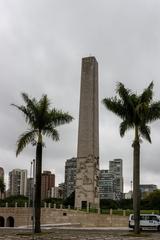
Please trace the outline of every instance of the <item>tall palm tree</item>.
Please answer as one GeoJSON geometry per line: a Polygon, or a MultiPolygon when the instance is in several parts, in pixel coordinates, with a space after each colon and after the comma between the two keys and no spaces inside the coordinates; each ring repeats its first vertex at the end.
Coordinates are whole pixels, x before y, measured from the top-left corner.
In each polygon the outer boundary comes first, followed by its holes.
{"type": "Polygon", "coordinates": [[[25,120],[29,127],[29,129],[20,135],[18,139],[17,144],[16,156],[30,143],[36,144],[36,176],[35,199],[35,230],[34,228],[35,233],[41,232],[40,223],[41,201],[41,182],[42,160],[43,136],[51,137],[53,141],[59,141],[59,135],[56,127],[63,124],[71,122],[73,118],[67,113],[65,113],[56,109],[50,109],[50,102],[47,97],[47,95],[43,95],[39,101],[34,98],[30,99],[26,93],[22,93],[22,97],[26,105],[17,106],[19,105],[11,104],[18,109],[24,114],[25,120]]]}
{"type": "Polygon", "coordinates": [[[126,88],[122,83],[118,83],[116,91],[117,96],[110,98],[104,98],[102,101],[107,109],[111,111],[123,120],[120,125],[120,136],[123,137],[126,131],[130,129],[134,129],[134,138],[132,146],[133,148],[133,206],[135,222],[135,230],[134,228],[135,233],[140,233],[140,224],[139,226],[140,218],[140,186],[139,188],[140,180],[140,136],[146,140],[151,143],[150,132],[150,128],[147,124],[152,122],[160,118],[160,101],[153,102],[153,82],[151,82],[149,86],[139,95],[134,93],[130,90],[126,88]]]}

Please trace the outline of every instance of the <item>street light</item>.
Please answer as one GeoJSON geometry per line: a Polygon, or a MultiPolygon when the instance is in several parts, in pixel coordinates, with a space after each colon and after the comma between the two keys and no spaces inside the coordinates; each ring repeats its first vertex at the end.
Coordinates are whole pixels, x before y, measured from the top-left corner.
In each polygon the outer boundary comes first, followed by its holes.
{"type": "Polygon", "coordinates": [[[35,176],[36,172],[35,165],[35,159],[33,159],[33,188],[32,195],[33,193],[32,197],[33,201],[32,208],[32,239],[34,239],[34,235],[35,221],[35,183],[36,185],[35,180],[35,176]]]}

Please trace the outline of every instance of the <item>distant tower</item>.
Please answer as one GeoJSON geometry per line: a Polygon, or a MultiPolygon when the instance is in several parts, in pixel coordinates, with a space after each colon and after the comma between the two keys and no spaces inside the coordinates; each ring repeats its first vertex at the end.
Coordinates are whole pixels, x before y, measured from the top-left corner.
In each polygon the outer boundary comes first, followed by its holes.
{"type": "Polygon", "coordinates": [[[42,180],[41,183],[41,198],[42,200],[50,197],[51,195],[51,191],[52,187],[55,187],[55,174],[52,174],[51,171],[43,171],[43,173],[41,175],[42,180]]]}
{"type": "Polygon", "coordinates": [[[100,199],[111,199],[115,200],[115,194],[114,187],[115,175],[111,172],[108,171],[110,170],[100,170],[99,183],[99,191],[100,199]]]}
{"type": "Polygon", "coordinates": [[[76,173],[77,162],[77,158],[70,158],[72,159],[67,159],[65,163],[65,198],[69,197],[74,191],[75,189],[76,173]]]}
{"type": "Polygon", "coordinates": [[[77,162],[76,184],[75,195],[75,208],[92,207],[99,207],[99,191],[98,187],[99,169],[99,119],[98,96],[98,64],[95,57],[87,57],[82,59],[81,80],[80,106],[79,115],[79,124],[78,139],[77,162]]]}
{"type": "Polygon", "coordinates": [[[9,183],[10,191],[10,195],[22,195],[26,196],[27,194],[27,170],[19,169],[14,169],[10,172],[9,173],[9,183]]]}
{"type": "Polygon", "coordinates": [[[109,171],[115,175],[114,185],[115,197],[116,200],[120,200],[123,196],[123,160],[121,159],[114,159],[113,161],[109,161],[109,171]]]}

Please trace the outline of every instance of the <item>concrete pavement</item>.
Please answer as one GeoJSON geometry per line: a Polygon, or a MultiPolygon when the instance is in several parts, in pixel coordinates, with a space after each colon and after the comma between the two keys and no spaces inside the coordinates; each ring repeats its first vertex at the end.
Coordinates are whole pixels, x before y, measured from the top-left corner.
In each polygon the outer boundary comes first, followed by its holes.
{"type": "Polygon", "coordinates": [[[145,231],[140,234],[140,236],[135,236],[132,231],[130,231],[126,228],[121,229],[117,228],[85,228],[58,227],[54,228],[51,228],[47,230],[43,230],[41,234],[36,235],[32,236],[31,229],[29,230],[10,228],[11,229],[0,228],[0,240],[19,240],[23,239],[30,240],[36,239],[35,240],[67,240],[132,240],[136,239],[145,240],[159,240],[160,238],[160,233],[156,231],[145,231]]]}

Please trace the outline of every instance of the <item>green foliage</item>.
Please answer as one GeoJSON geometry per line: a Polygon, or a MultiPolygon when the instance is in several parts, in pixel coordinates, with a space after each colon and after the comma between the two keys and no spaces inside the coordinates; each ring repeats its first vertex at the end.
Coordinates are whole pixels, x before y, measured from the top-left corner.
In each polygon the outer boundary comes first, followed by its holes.
{"type": "MultiPolygon", "coordinates": [[[[124,209],[122,210],[128,209],[132,209],[133,205],[133,200],[131,199],[123,199],[118,201],[109,199],[101,199],[100,202],[100,206],[102,210],[102,213],[103,211],[104,213],[106,208],[106,210],[111,209],[124,209]]],[[[108,212],[110,211],[106,211],[107,212],[108,212]]]]}
{"type": "Polygon", "coordinates": [[[133,199],[123,199],[119,201],[117,201],[118,208],[123,209],[132,209],[133,205],[133,199]]]}
{"type": "Polygon", "coordinates": [[[147,123],[150,123],[160,118],[160,101],[156,102],[152,102],[153,94],[153,82],[151,82],[151,84],[144,90],[142,94],[139,95],[134,93],[130,90],[125,88],[125,87],[122,83],[118,83],[117,86],[116,93],[117,91],[117,96],[113,98],[107,98],[103,99],[103,102],[107,109],[111,111],[121,118],[122,120],[121,124],[120,125],[120,134],[122,138],[124,136],[126,131],[130,129],[134,129],[136,126],[138,130],[138,136],[134,136],[139,140],[139,133],[143,139],[144,138],[150,142],[151,142],[150,135],[150,129],[147,123]]]}
{"type": "Polygon", "coordinates": [[[69,197],[65,199],[63,203],[66,208],[68,206],[69,204],[71,208],[74,208],[75,198],[75,191],[73,191],[69,197]]]}
{"type": "Polygon", "coordinates": [[[46,198],[48,199],[44,199],[42,202],[42,204],[43,206],[46,201],[47,205],[49,203],[51,203],[51,207],[54,207],[54,204],[56,204],[56,208],[60,208],[61,203],[63,206],[63,199],[59,198],[46,198]]]}
{"type": "Polygon", "coordinates": [[[72,121],[73,117],[69,115],[69,114],[56,109],[55,108],[51,109],[50,106],[50,102],[47,96],[48,95],[43,95],[39,101],[34,98],[30,99],[26,93],[22,93],[22,97],[25,103],[25,105],[17,106],[19,105],[13,104],[11,105],[13,106],[20,110],[24,115],[26,122],[29,126],[29,130],[28,130],[21,134],[17,142],[17,148],[16,155],[18,155],[30,142],[34,145],[38,144],[37,143],[37,140],[42,143],[42,136],[45,136],[50,137],[55,141],[59,140],[59,135],[57,129],[56,131],[56,127],[72,121]]]}
{"type": "Polygon", "coordinates": [[[103,209],[117,209],[118,207],[118,205],[116,201],[109,199],[101,199],[100,202],[100,208],[103,209]]]}
{"type": "Polygon", "coordinates": [[[3,207],[4,207],[6,202],[7,202],[9,207],[15,207],[15,203],[17,202],[17,206],[19,207],[23,207],[25,206],[25,202],[28,202],[28,197],[20,195],[16,196],[11,196],[4,199],[0,201],[0,206],[3,207]]]}
{"type": "Polygon", "coordinates": [[[146,207],[149,207],[146,209],[150,209],[159,210],[160,212],[160,190],[155,190],[155,191],[149,194],[144,201],[146,205],[146,207]]]}

